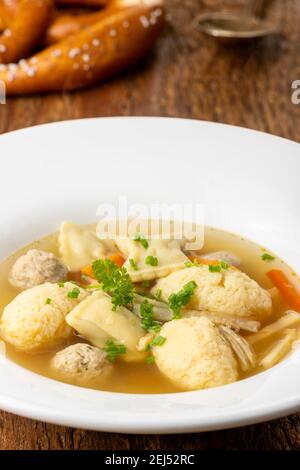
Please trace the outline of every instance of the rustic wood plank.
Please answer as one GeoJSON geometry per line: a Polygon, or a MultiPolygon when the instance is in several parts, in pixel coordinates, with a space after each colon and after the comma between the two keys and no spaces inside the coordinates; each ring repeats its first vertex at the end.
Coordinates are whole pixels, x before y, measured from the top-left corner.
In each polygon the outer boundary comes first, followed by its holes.
{"type": "MultiPolygon", "coordinates": [[[[0,105],[0,133],[47,122],[86,117],[119,115],[123,116],[134,115],[173,116],[209,120],[253,128],[300,141],[299,125],[300,107],[291,104],[291,82],[300,78],[300,56],[299,52],[300,36],[300,3],[293,0],[269,1],[267,7],[269,20],[280,27],[280,35],[247,45],[228,48],[196,32],[191,24],[195,15],[206,10],[216,10],[220,8],[238,8],[243,4],[241,0],[168,0],[169,25],[154,51],[130,71],[91,89],[77,92],[22,98],[9,99],[5,106],[0,105]]],[[[140,436],[90,432],[51,425],[0,412],[0,449],[166,449],[170,450],[217,449],[300,449],[300,414],[271,422],[237,429],[199,434],[160,436],[140,436]]]]}

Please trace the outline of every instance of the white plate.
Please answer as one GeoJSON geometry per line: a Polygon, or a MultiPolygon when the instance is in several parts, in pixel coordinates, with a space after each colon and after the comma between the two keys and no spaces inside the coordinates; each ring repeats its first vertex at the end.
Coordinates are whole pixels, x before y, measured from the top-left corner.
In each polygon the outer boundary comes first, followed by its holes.
{"type": "MultiPolygon", "coordinates": [[[[0,198],[1,204],[1,230],[0,255],[1,259],[23,245],[56,229],[60,221],[66,218],[78,222],[95,221],[97,205],[104,202],[116,203],[120,195],[126,195],[131,202],[203,203],[205,207],[205,223],[240,233],[272,249],[300,271],[299,216],[300,184],[300,146],[296,143],[261,133],[223,125],[195,121],[157,118],[110,118],[73,121],[45,125],[0,136],[1,172],[0,198]]],[[[173,433],[209,430],[238,426],[270,419],[300,410],[300,364],[295,355],[270,370],[246,380],[210,390],[161,395],[129,395],[95,391],[68,385],[36,375],[1,357],[0,364],[0,408],[35,419],[82,428],[129,433],[173,433]]]]}

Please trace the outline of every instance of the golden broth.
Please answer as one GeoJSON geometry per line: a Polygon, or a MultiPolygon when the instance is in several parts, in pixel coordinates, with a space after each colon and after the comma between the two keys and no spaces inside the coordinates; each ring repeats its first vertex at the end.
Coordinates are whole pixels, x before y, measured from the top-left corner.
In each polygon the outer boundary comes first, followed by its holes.
{"type": "MultiPolygon", "coordinates": [[[[205,241],[202,253],[222,250],[231,251],[242,259],[242,270],[266,289],[273,287],[266,274],[270,269],[281,269],[290,276],[295,274],[283,261],[278,258],[271,262],[261,260],[263,248],[234,234],[217,229],[205,227],[205,241]]],[[[162,375],[156,366],[144,363],[130,364],[119,361],[114,366],[113,371],[106,380],[98,379],[85,383],[85,387],[116,392],[139,393],[166,393],[182,391],[162,375]]],[[[8,274],[15,260],[22,254],[32,248],[40,249],[58,254],[57,233],[37,241],[22,249],[3,262],[0,266],[0,313],[4,308],[18,293],[8,282],[8,274]]],[[[56,351],[61,349],[70,344],[78,342],[78,338],[74,334],[74,339],[50,352],[32,355],[17,351],[11,345],[6,345],[7,357],[18,364],[34,372],[53,379],[62,380],[58,373],[50,368],[50,362],[56,351]]],[[[273,302],[273,315],[268,319],[268,323],[272,323],[277,318],[282,315],[288,307],[278,295],[273,302]]],[[[273,344],[277,337],[274,337],[270,340],[261,341],[255,348],[256,353],[260,354],[273,344]]],[[[245,378],[261,371],[258,367],[249,373],[240,373],[240,379],[245,378]]]]}

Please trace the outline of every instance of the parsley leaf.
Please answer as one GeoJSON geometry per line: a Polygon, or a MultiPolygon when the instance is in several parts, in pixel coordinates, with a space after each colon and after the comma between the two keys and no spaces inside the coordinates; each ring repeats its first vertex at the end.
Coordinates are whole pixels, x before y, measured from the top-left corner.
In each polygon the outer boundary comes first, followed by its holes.
{"type": "Polygon", "coordinates": [[[195,281],[190,281],[190,282],[183,286],[183,287],[178,293],[174,293],[169,296],[168,300],[169,306],[173,312],[173,319],[177,319],[181,317],[181,308],[189,303],[196,287],[197,287],[197,285],[195,281]]]}
{"type": "Polygon", "coordinates": [[[80,289],[78,287],[74,287],[71,292],[70,290],[67,295],[68,295],[69,298],[73,299],[77,299],[80,294],[80,289]]]}
{"type": "Polygon", "coordinates": [[[135,259],[130,258],[129,261],[130,265],[133,270],[138,271],[138,268],[134,260],[135,259]]]}
{"type": "Polygon", "coordinates": [[[119,306],[127,306],[132,304],[134,297],[134,287],[127,271],[124,267],[118,267],[112,260],[107,259],[105,260],[97,260],[92,264],[93,274],[100,284],[103,290],[111,295],[112,299],[113,309],[114,311],[119,306]]]}
{"type": "Polygon", "coordinates": [[[158,264],[158,259],[155,257],[151,255],[150,255],[146,257],[145,262],[146,265],[155,266],[159,265],[158,264]]]}
{"type": "Polygon", "coordinates": [[[46,304],[48,305],[51,304],[52,300],[51,298],[47,298],[46,300],[46,304]]]}
{"type": "Polygon", "coordinates": [[[149,244],[147,240],[144,236],[140,234],[136,234],[133,240],[136,242],[139,242],[146,250],[149,246],[149,244]]]}
{"type": "Polygon", "coordinates": [[[146,331],[158,333],[159,332],[161,328],[161,324],[153,319],[153,305],[147,300],[145,300],[140,306],[141,325],[146,331]]]}
{"type": "Polygon", "coordinates": [[[59,282],[58,285],[61,289],[62,288],[64,287],[64,283],[63,282],[59,282]]]}
{"type": "Polygon", "coordinates": [[[117,356],[122,355],[126,353],[126,349],[125,345],[121,344],[115,344],[113,340],[107,340],[103,349],[107,354],[107,358],[110,362],[114,363],[117,357],[117,356]]]}
{"type": "Polygon", "coordinates": [[[261,255],[261,259],[265,261],[271,261],[275,260],[275,257],[268,253],[265,253],[261,255]]]}

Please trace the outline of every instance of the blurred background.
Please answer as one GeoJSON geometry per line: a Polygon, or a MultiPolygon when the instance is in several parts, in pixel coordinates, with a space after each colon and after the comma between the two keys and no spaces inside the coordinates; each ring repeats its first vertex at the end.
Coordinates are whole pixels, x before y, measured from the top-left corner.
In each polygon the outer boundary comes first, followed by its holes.
{"type": "Polygon", "coordinates": [[[168,116],[208,120],[238,125],[269,132],[299,141],[300,106],[291,102],[291,85],[294,80],[300,79],[300,2],[296,0],[265,0],[263,9],[265,17],[272,26],[278,28],[278,33],[260,40],[226,45],[215,39],[196,31],[193,21],[200,13],[222,11],[241,12],[245,4],[244,0],[166,0],[167,26],[151,52],[136,65],[112,78],[90,88],[69,93],[59,93],[7,99],[6,105],[0,105],[0,133],[36,124],[68,119],[99,116],[168,116]]]}

